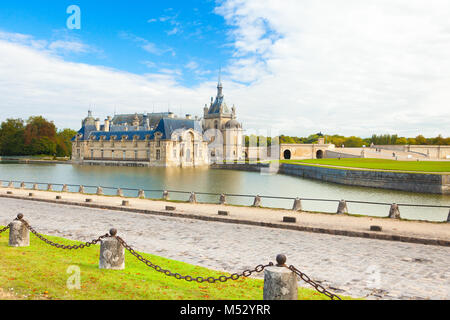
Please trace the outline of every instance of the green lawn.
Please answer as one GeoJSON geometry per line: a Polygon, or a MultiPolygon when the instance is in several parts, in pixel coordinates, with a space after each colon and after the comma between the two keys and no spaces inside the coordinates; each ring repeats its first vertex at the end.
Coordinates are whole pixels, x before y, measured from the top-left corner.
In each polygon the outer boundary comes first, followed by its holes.
{"type": "Polygon", "coordinates": [[[344,158],[340,159],[322,159],[300,160],[281,160],[280,163],[301,164],[311,165],[318,164],[325,166],[339,166],[351,168],[373,169],[388,170],[410,171],[425,172],[441,172],[450,173],[450,161],[401,161],[380,159],[360,158],[344,158]]]}
{"type": "MultiPolygon", "coordinates": [[[[12,288],[19,298],[27,299],[106,300],[110,299],[125,300],[129,299],[170,300],[261,300],[263,293],[263,280],[248,278],[214,284],[189,282],[166,276],[145,265],[126,251],[126,269],[118,271],[112,270],[102,270],[98,269],[99,253],[99,245],[79,250],[64,250],[49,246],[31,234],[31,246],[23,248],[8,247],[8,231],[0,235],[0,287],[6,291],[12,288]],[[81,290],[69,290],[66,285],[69,275],[66,270],[70,265],[78,266],[81,271],[81,290]]],[[[201,276],[205,278],[212,276],[217,277],[223,274],[212,270],[144,253],[143,256],[162,267],[181,274],[196,277],[201,276]]],[[[311,289],[299,288],[299,299],[306,300],[327,300],[328,298],[311,289]]],[[[48,238],[56,242],[64,244],[78,244],[79,242],[49,236],[48,238]]],[[[230,270],[230,272],[241,272],[244,270],[230,270]]],[[[263,265],[270,261],[261,261],[263,265]]]]}

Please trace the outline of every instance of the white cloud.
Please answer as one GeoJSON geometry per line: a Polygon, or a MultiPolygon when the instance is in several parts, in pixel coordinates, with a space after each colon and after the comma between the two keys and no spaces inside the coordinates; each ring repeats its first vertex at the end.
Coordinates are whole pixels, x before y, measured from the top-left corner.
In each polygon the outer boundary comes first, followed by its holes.
{"type": "Polygon", "coordinates": [[[89,47],[82,43],[81,42],[67,41],[58,40],[53,42],[48,46],[50,50],[58,52],[82,53],[85,53],[89,51],[89,47]]]}
{"type": "Polygon", "coordinates": [[[199,68],[199,64],[198,63],[194,61],[190,61],[189,63],[185,65],[185,69],[186,68],[190,70],[194,70],[199,68]]]}
{"type": "Polygon", "coordinates": [[[229,36],[234,46],[234,57],[227,68],[233,80],[252,83],[247,88],[233,92],[233,100],[238,102],[246,118],[257,112],[264,115],[273,114],[273,122],[286,123],[286,119],[300,119],[295,125],[287,125],[285,131],[294,134],[306,134],[312,130],[347,134],[368,135],[372,133],[401,132],[407,136],[422,133],[429,135],[450,135],[450,94],[448,90],[450,67],[450,21],[446,15],[450,10],[450,2],[442,0],[427,1],[423,0],[371,1],[346,0],[342,1],[288,0],[282,1],[230,0],[225,2],[215,11],[225,17],[227,22],[235,27],[229,36]]]}
{"type": "Polygon", "coordinates": [[[179,85],[176,80],[182,71],[167,69],[163,69],[156,73],[149,73],[142,76],[104,67],[85,64],[68,62],[46,50],[40,50],[28,45],[7,41],[0,39],[0,98],[1,121],[13,117],[27,118],[31,115],[43,115],[50,120],[54,120],[58,128],[69,127],[79,129],[81,119],[85,117],[88,109],[92,107],[95,116],[102,118],[112,114],[115,110],[128,113],[141,112],[155,110],[166,110],[169,106],[178,112],[180,105],[185,113],[200,114],[204,103],[214,87],[214,83],[197,88],[186,88],[179,85]]]}
{"type": "Polygon", "coordinates": [[[166,47],[161,47],[151,42],[144,38],[135,35],[130,33],[124,32],[123,31],[119,33],[119,37],[123,39],[130,40],[136,43],[138,43],[141,48],[149,53],[157,55],[162,55],[166,53],[170,53],[173,57],[177,54],[175,52],[172,48],[166,47]]]}
{"type": "MultiPolygon", "coordinates": [[[[446,15],[450,10],[450,3],[443,0],[370,0],[366,1],[352,0],[286,0],[281,3],[274,0],[230,0],[222,2],[217,10],[233,28],[223,43],[234,50],[233,56],[223,68],[225,72],[223,78],[225,97],[229,105],[236,104],[239,119],[247,129],[278,128],[283,134],[304,135],[320,131],[328,133],[368,136],[374,133],[398,133],[402,135],[450,136],[450,58],[450,21],[446,15]]],[[[167,110],[168,105],[182,107],[184,113],[201,115],[203,106],[215,92],[215,81],[200,83],[195,89],[179,85],[181,70],[165,66],[156,73],[150,73],[143,76],[97,66],[68,62],[49,51],[51,44],[25,35],[0,33],[0,106],[3,117],[28,116],[32,114],[45,114],[60,127],[67,126],[77,128],[89,105],[93,104],[95,114],[100,117],[111,114],[116,106],[118,112],[134,112],[156,110],[167,110]]],[[[157,54],[170,48],[164,48],[136,36],[124,34],[143,48],[157,54]]],[[[195,72],[208,72],[189,62],[185,67],[195,72]]]]}

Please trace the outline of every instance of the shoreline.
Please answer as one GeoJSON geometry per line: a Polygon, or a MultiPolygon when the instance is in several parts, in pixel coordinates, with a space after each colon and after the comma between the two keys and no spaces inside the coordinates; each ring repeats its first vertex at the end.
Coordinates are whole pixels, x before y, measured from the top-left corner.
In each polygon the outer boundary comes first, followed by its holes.
{"type": "MultiPolygon", "coordinates": [[[[241,225],[247,225],[316,233],[362,238],[385,240],[443,246],[450,246],[450,223],[442,222],[431,222],[412,220],[404,220],[375,217],[331,214],[327,213],[318,213],[298,212],[286,209],[263,208],[227,205],[199,203],[193,204],[185,202],[146,199],[65,192],[21,189],[1,187],[0,197],[29,201],[35,201],[110,210],[121,211],[160,216],[176,217],[207,221],[220,222],[241,225]],[[383,231],[371,231],[370,226],[380,226],[383,231]],[[284,217],[295,218],[296,222],[283,222],[284,217]],[[229,215],[223,216],[218,214],[219,211],[227,211],[229,215]],[[165,209],[165,205],[177,208],[170,211],[165,209]],[[121,205],[124,200],[129,202],[128,206],[121,205]],[[88,197],[93,202],[85,202],[88,197]],[[56,195],[61,196],[62,199],[56,199],[56,195]],[[33,193],[33,197],[29,197],[29,193],[33,193]],[[8,190],[13,194],[7,194],[8,190]]],[[[11,213],[11,221],[18,214],[20,210],[11,213]]]]}
{"type": "Polygon", "coordinates": [[[450,174],[444,173],[412,173],[391,171],[373,170],[366,170],[358,168],[335,168],[305,164],[294,164],[282,163],[278,166],[271,166],[271,164],[249,164],[216,164],[211,166],[212,169],[239,170],[243,171],[260,172],[265,169],[267,173],[278,174],[283,174],[331,183],[353,186],[375,188],[389,190],[396,190],[409,192],[450,195],[450,174]]]}

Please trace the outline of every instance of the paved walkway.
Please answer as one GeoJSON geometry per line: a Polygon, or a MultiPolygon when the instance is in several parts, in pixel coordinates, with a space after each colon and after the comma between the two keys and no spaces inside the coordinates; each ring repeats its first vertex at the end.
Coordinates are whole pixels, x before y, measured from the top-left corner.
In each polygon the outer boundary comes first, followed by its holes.
{"type": "Polygon", "coordinates": [[[0,225],[5,225],[19,212],[23,213],[28,221],[42,233],[84,241],[90,240],[104,233],[112,227],[118,228],[121,236],[136,249],[185,262],[227,272],[238,272],[251,267],[274,260],[277,253],[286,253],[289,263],[295,265],[312,278],[323,281],[322,284],[337,293],[361,297],[366,296],[370,299],[450,299],[450,248],[446,247],[330,235],[315,233],[187,219],[81,207],[4,198],[0,198],[0,225]]]}
{"type": "MultiPolygon", "coordinates": [[[[215,204],[194,204],[178,202],[170,202],[132,198],[127,198],[130,204],[128,208],[135,209],[156,211],[163,212],[167,205],[176,207],[175,214],[190,216],[196,216],[205,219],[217,219],[219,210],[229,211],[229,216],[220,218],[225,220],[244,221],[255,224],[275,224],[282,227],[304,230],[312,230],[316,232],[328,232],[334,234],[349,235],[365,237],[383,237],[390,239],[397,237],[401,237],[406,241],[417,239],[425,239],[421,243],[429,243],[440,241],[450,242],[450,223],[436,223],[421,221],[406,221],[394,219],[371,217],[363,217],[344,215],[313,213],[296,213],[291,210],[281,209],[258,208],[243,206],[227,206],[215,204]],[[297,223],[282,223],[284,216],[296,217],[297,223]],[[369,231],[372,225],[382,226],[382,232],[369,231]]],[[[55,195],[61,195],[63,201],[85,204],[85,198],[91,198],[95,205],[120,208],[123,198],[118,197],[89,195],[76,193],[65,193],[5,188],[0,188],[0,197],[8,196],[8,191],[12,192],[11,197],[22,197],[28,199],[30,191],[34,194],[33,199],[41,199],[55,202],[55,195]]],[[[386,206],[386,216],[389,211],[389,206],[386,206]]],[[[336,209],[338,204],[336,201],[336,209]]]]}

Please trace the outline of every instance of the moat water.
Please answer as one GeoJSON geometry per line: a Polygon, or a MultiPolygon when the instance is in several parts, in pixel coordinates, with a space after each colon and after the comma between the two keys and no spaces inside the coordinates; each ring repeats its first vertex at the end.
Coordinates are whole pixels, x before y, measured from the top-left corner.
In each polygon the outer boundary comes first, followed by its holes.
{"type": "MultiPolygon", "coordinates": [[[[363,187],[346,186],[284,175],[264,175],[254,172],[200,168],[148,168],[84,166],[64,164],[30,164],[8,163],[2,162],[0,166],[0,179],[6,187],[6,181],[12,180],[17,181],[111,187],[131,188],[149,190],[171,190],[192,192],[219,193],[284,197],[291,197],[362,201],[405,204],[420,204],[450,206],[450,196],[446,195],[423,194],[363,187]]],[[[433,221],[446,221],[449,212],[449,208],[422,208],[401,206],[400,211],[403,218],[433,221]]],[[[376,216],[387,216],[389,211],[389,205],[373,205],[348,203],[349,213],[376,216]]],[[[303,200],[302,205],[305,211],[336,212],[337,202],[327,202],[309,201],[303,200]]],[[[293,200],[267,199],[262,198],[262,205],[266,207],[283,208],[292,209],[293,200]]],[[[254,199],[250,197],[233,197],[227,197],[227,203],[241,205],[251,205],[254,199]]],[[[197,201],[218,203],[218,196],[204,195],[198,195],[197,201]]],[[[178,200],[185,200],[189,199],[189,194],[171,193],[169,199],[178,200]]],[[[146,196],[150,198],[161,198],[161,192],[146,192],[146,196]]],[[[125,196],[136,196],[138,192],[124,190],[125,196]]],[[[116,191],[105,189],[105,194],[114,195],[116,191]]],[[[95,192],[95,188],[86,187],[86,192],[95,192]]],[[[78,187],[70,187],[69,191],[78,191],[78,187]]]]}

